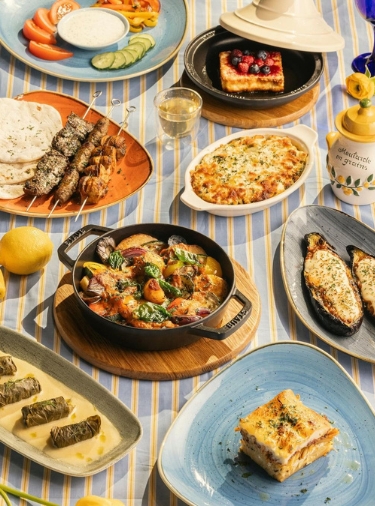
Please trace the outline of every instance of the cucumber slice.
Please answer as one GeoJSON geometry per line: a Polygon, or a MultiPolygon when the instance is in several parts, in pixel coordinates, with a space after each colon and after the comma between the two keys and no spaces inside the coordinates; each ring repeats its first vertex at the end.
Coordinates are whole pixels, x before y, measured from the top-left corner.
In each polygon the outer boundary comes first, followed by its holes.
{"type": "Polygon", "coordinates": [[[133,64],[134,63],[140,59],[139,51],[138,51],[134,48],[133,48],[129,45],[125,47],[127,48],[122,49],[128,51],[133,55],[134,60],[133,64]]]}
{"type": "Polygon", "coordinates": [[[152,35],[151,35],[147,33],[143,33],[139,34],[136,34],[132,36],[129,38],[129,42],[133,40],[138,37],[141,37],[146,38],[150,41],[152,45],[151,47],[154,47],[155,45],[155,40],[152,35]]]}
{"type": "Polygon", "coordinates": [[[137,36],[129,40],[129,45],[131,45],[135,43],[140,43],[145,47],[145,51],[148,51],[152,46],[152,45],[151,41],[147,38],[141,36],[137,36]]]}
{"type": "Polygon", "coordinates": [[[123,54],[125,58],[126,62],[125,66],[131,65],[137,61],[137,57],[136,57],[134,52],[133,51],[129,51],[127,48],[124,48],[120,50],[123,54]]]}
{"type": "Polygon", "coordinates": [[[126,60],[124,54],[120,51],[115,51],[114,54],[114,60],[110,68],[110,70],[118,69],[123,68],[124,65],[126,60]]]}
{"type": "Polygon", "coordinates": [[[129,49],[136,51],[138,55],[138,59],[141,59],[144,55],[146,51],[145,46],[141,43],[137,42],[133,42],[135,43],[129,44],[126,48],[127,50],[131,50],[129,49]]]}
{"type": "Polygon", "coordinates": [[[104,70],[109,69],[112,65],[114,61],[115,57],[114,52],[104,52],[106,53],[101,53],[94,56],[91,60],[91,64],[96,68],[100,70],[104,70]]]}

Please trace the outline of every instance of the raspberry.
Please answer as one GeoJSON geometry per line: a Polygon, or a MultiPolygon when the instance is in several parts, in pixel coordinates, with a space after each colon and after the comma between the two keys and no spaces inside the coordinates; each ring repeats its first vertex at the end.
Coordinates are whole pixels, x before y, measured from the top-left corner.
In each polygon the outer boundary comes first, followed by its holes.
{"type": "Polygon", "coordinates": [[[243,54],[241,50],[237,49],[235,49],[231,51],[231,58],[234,57],[242,57],[243,54]]]}
{"type": "Polygon", "coordinates": [[[238,64],[237,68],[240,73],[245,74],[248,72],[249,68],[249,64],[243,61],[238,64]]]}
{"type": "Polygon", "coordinates": [[[264,64],[270,67],[274,65],[274,60],[272,58],[268,57],[264,62],[264,64]]]}
{"type": "Polygon", "coordinates": [[[260,58],[256,58],[254,61],[254,63],[258,65],[260,67],[261,67],[265,64],[264,60],[260,58]]]}
{"type": "Polygon", "coordinates": [[[250,65],[254,62],[254,57],[250,55],[246,55],[242,57],[242,61],[250,65]]]}

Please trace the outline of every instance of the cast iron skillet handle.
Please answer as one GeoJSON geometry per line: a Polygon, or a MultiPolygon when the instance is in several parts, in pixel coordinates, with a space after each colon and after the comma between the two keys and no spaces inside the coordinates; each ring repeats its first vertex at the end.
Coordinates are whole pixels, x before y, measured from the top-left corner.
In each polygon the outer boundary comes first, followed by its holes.
{"type": "Polygon", "coordinates": [[[192,328],[192,333],[208,338],[216,340],[224,340],[237,330],[250,316],[252,308],[252,304],[250,300],[241,292],[237,288],[232,296],[238,300],[243,306],[239,312],[227,324],[219,328],[215,328],[209,327],[202,325],[198,325],[192,328]]]}
{"type": "Polygon", "coordinates": [[[73,234],[60,245],[57,251],[59,259],[68,269],[72,270],[74,266],[75,260],[74,260],[66,254],[73,246],[82,240],[89,235],[95,235],[100,236],[112,230],[111,228],[104,227],[92,224],[90,224],[83,227],[77,231],[73,234]]]}

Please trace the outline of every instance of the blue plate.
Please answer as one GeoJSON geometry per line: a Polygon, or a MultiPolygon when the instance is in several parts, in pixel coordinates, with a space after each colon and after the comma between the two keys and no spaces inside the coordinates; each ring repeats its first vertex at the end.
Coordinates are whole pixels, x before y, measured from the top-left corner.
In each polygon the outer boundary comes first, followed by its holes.
{"type": "Polygon", "coordinates": [[[207,382],[182,409],[166,435],[160,451],[158,466],[161,477],[174,494],[191,506],[255,506],[274,505],[303,506],[332,505],[349,506],[358,505],[365,506],[374,504],[375,486],[373,471],[375,464],[375,414],[366,400],[346,371],[328,354],[309,344],[288,341],[271,344],[258,348],[238,359],[207,382]],[[274,397],[279,392],[290,387],[305,404],[320,413],[324,413],[340,431],[334,442],[334,450],[281,483],[270,477],[247,457],[239,452],[240,433],[234,431],[239,419],[274,397]]]}
{"type": "MultiPolygon", "coordinates": [[[[91,58],[99,51],[87,51],[73,47],[59,39],[57,44],[73,52],[74,56],[68,59],[59,61],[48,61],[34,57],[27,49],[27,42],[22,33],[23,24],[26,19],[32,18],[37,8],[42,7],[49,8],[54,1],[36,0],[17,0],[17,2],[1,2],[0,31],[0,41],[5,48],[18,59],[39,71],[61,78],[77,81],[106,82],[126,79],[147,73],[156,69],[164,64],[177,54],[181,46],[187,30],[187,7],[186,0],[163,0],[157,26],[152,28],[145,29],[145,33],[150,33],[156,41],[155,47],[147,52],[143,58],[128,68],[109,71],[100,71],[93,68],[90,63],[91,58]]],[[[120,45],[116,44],[105,49],[106,51],[115,50],[125,46],[132,33],[130,33],[120,45]]],[[[95,0],[79,0],[80,7],[90,7],[95,0]]]]}

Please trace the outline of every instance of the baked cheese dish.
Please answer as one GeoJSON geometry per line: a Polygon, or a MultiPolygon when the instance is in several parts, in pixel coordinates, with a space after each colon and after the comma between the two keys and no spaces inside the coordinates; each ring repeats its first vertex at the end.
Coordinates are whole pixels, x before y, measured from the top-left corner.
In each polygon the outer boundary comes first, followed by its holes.
{"type": "Polygon", "coordinates": [[[193,191],[202,199],[210,203],[234,205],[254,203],[268,199],[282,193],[299,179],[307,163],[307,152],[293,144],[289,137],[273,135],[267,136],[259,135],[236,138],[226,144],[221,145],[213,151],[205,155],[200,162],[191,173],[191,183],[193,191]]]}
{"type": "Polygon", "coordinates": [[[251,55],[233,56],[233,51],[224,51],[219,53],[220,76],[221,84],[223,90],[231,93],[240,92],[284,92],[284,75],[282,63],[281,53],[276,51],[269,53],[263,51],[264,55],[264,59],[255,57],[251,55]],[[235,65],[231,62],[239,62],[235,65]],[[265,65],[270,61],[271,65],[265,65]]]}
{"type": "Polygon", "coordinates": [[[302,468],[330,452],[333,447],[333,439],[340,431],[333,427],[326,417],[305,406],[297,395],[292,390],[288,389],[281,392],[267,403],[259,407],[244,418],[240,419],[239,426],[235,429],[240,431],[242,437],[240,449],[267,472],[271,476],[281,482],[302,468]]]}

